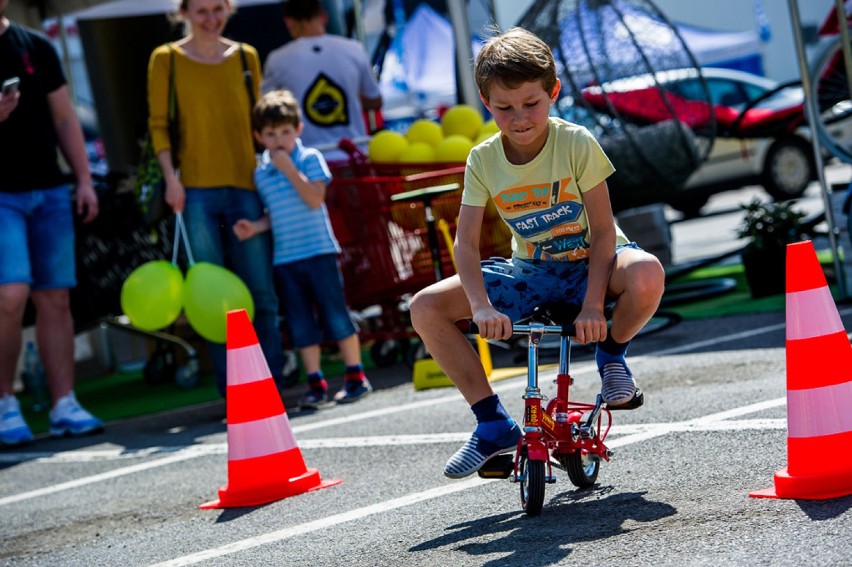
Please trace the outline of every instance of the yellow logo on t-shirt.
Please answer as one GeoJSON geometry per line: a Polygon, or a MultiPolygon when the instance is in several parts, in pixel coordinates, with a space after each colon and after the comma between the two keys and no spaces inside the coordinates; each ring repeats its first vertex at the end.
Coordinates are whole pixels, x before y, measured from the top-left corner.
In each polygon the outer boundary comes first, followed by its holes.
{"type": "Polygon", "coordinates": [[[321,72],[306,93],[303,106],[306,118],[318,126],[327,127],[349,124],[349,116],[346,95],[342,88],[326,75],[321,72]]]}

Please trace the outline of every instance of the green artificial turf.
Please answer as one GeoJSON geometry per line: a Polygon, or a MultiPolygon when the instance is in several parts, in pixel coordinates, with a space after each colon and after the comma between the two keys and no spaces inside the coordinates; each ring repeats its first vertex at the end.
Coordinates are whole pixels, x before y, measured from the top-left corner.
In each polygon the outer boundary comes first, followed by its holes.
{"type": "MultiPolygon", "coordinates": [[[[215,401],[222,399],[215,385],[215,376],[211,373],[200,374],[197,386],[187,389],[181,389],[173,382],[146,384],[141,370],[129,372],[120,372],[78,380],[75,386],[75,393],[82,406],[105,422],[157,413],[215,401]]],[[[33,399],[27,392],[21,392],[17,394],[25,418],[34,434],[48,432],[48,410],[36,412],[32,409],[33,399]]],[[[345,366],[338,354],[323,354],[322,367],[326,376],[336,376],[344,374],[345,366]]],[[[363,353],[364,367],[369,370],[374,367],[367,351],[363,353]]],[[[300,378],[304,380],[304,372],[300,369],[300,378]]]]}
{"type": "MultiPolygon", "coordinates": [[[[78,399],[85,408],[104,421],[108,421],[151,414],[217,400],[221,399],[215,385],[215,377],[211,374],[201,375],[198,386],[188,389],[182,389],[173,383],[149,384],[144,381],[140,370],[135,372],[117,373],[78,380],[75,386],[75,392],[78,399]]],[[[26,392],[17,395],[26,420],[35,434],[46,432],[48,428],[48,411],[32,412],[32,397],[26,392]]]]}
{"type": "MultiPolygon", "coordinates": [[[[731,291],[718,296],[666,308],[666,310],[675,311],[687,320],[703,319],[755,313],[784,312],[786,302],[785,293],[756,299],[752,298],[741,263],[726,265],[704,267],[674,280],[671,284],[698,282],[720,278],[730,278],[736,281],[736,287],[731,291]]],[[[824,270],[831,275],[834,270],[831,250],[824,250],[817,253],[824,270]]],[[[830,285],[834,298],[838,297],[836,285],[830,285]]],[[[833,278],[829,278],[830,284],[833,278]]]]}

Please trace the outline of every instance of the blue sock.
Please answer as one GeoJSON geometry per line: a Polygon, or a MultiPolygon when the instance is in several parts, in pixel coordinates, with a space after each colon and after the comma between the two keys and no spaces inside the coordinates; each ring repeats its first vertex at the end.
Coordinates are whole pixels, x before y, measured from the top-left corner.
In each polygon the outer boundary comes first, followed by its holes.
{"type": "Polygon", "coordinates": [[[625,355],[629,345],[630,341],[623,343],[618,343],[612,339],[612,336],[609,332],[605,340],[597,343],[595,359],[599,370],[606,364],[612,362],[625,362],[625,355]]]}
{"type": "Polygon", "coordinates": [[[476,435],[482,439],[490,441],[496,441],[513,429],[515,423],[502,405],[497,395],[494,394],[474,404],[471,408],[477,420],[477,426],[475,430],[476,435]]]}
{"type": "Polygon", "coordinates": [[[356,365],[347,365],[345,369],[345,381],[352,381],[362,383],[365,377],[362,364],[358,364],[356,365]]]}

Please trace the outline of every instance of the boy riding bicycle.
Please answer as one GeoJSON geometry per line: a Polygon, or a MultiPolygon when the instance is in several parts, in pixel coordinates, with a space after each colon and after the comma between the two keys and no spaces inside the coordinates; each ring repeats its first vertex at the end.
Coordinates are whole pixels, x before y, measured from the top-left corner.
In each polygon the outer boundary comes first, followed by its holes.
{"type": "Polygon", "coordinates": [[[657,310],[664,286],[664,272],[658,260],[629,241],[613,220],[606,180],[615,170],[598,144],[585,128],[548,115],[561,90],[552,53],[544,42],[526,30],[515,28],[490,40],[476,57],[475,76],[482,100],[501,131],[474,148],[468,158],[454,249],[459,274],[436,283],[417,293],[411,304],[411,321],[430,353],[462,393],[477,418],[477,427],[469,440],[449,460],[443,473],[450,478],[461,478],[476,472],[491,456],[515,450],[521,431],[493,391],[475,352],[455,322],[472,317],[484,339],[504,340],[512,336],[512,322],[529,316],[535,307],[545,302],[572,303],[582,306],[575,322],[577,343],[597,342],[596,359],[602,381],[602,397],[611,409],[631,409],[641,405],[644,397],[624,359],[629,342],[657,310]],[[494,258],[480,262],[479,240],[485,206],[490,198],[512,232],[512,258],[494,258]],[[607,300],[615,300],[611,329],[607,328],[604,306],[607,300]]]}

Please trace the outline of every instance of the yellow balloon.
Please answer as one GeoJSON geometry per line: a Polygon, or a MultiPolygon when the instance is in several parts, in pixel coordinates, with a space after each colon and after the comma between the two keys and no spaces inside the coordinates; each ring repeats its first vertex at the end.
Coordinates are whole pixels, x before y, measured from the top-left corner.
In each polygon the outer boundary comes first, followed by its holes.
{"type": "Polygon", "coordinates": [[[441,120],[442,129],[445,137],[453,135],[462,135],[471,140],[476,138],[483,124],[483,120],[482,116],[478,110],[472,106],[464,104],[459,104],[452,107],[446,111],[441,120]]]}
{"type": "Polygon", "coordinates": [[[483,132],[485,133],[480,133],[478,137],[473,141],[473,145],[475,146],[494,136],[495,132],[483,132]]]}
{"type": "Polygon", "coordinates": [[[389,130],[384,130],[375,134],[370,141],[368,145],[368,156],[371,161],[379,163],[392,163],[397,162],[402,152],[407,148],[409,144],[406,138],[401,134],[397,132],[389,130]]]}
{"type": "Polygon", "coordinates": [[[439,162],[466,162],[469,153],[473,146],[471,139],[462,135],[449,135],[441,142],[435,150],[435,159],[439,162]]]}
{"type": "Polygon", "coordinates": [[[500,131],[494,119],[492,118],[485,122],[480,128],[478,134],[478,138],[480,138],[486,134],[490,135],[500,131]]]}
{"type": "Polygon", "coordinates": [[[133,270],[126,279],[121,288],[120,301],[122,309],[136,328],[149,331],[160,330],[172,324],[180,315],[183,304],[184,280],[181,270],[170,262],[163,260],[146,262],[133,270]]]}
{"type": "Polygon", "coordinates": [[[220,266],[206,262],[198,262],[189,268],[186,279],[184,307],[187,319],[192,328],[203,338],[214,343],[225,343],[227,336],[227,312],[236,309],[246,309],[251,320],[254,315],[254,306],[253,299],[245,283],[234,273],[220,266]]]}
{"type": "Polygon", "coordinates": [[[419,119],[411,124],[406,134],[406,138],[410,144],[421,142],[428,144],[433,148],[437,146],[444,137],[441,125],[431,120],[425,119],[419,119]]]}
{"type": "Polygon", "coordinates": [[[398,161],[401,163],[430,163],[436,161],[436,150],[430,144],[423,142],[413,142],[401,154],[398,161]]]}

